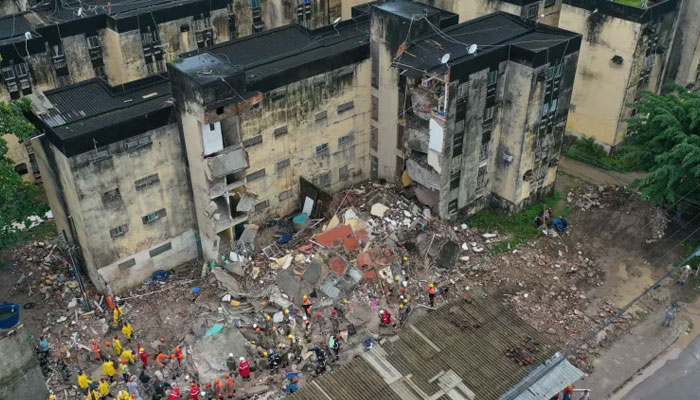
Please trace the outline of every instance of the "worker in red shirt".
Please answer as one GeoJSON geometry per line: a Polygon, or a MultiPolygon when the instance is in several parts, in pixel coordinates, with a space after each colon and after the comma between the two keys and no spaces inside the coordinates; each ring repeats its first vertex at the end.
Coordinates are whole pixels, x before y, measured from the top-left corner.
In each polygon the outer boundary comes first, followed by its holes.
{"type": "Polygon", "coordinates": [[[149,355],[145,352],[145,349],[141,347],[139,347],[139,357],[143,365],[144,370],[147,367],[149,355]]]}
{"type": "Polygon", "coordinates": [[[381,320],[382,324],[386,326],[390,326],[394,324],[392,320],[391,315],[387,310],[381,310],[380,313],[381,320]]]}
{"type": "Polygon", "coordinates": [[[191,389],[190,390],[190,400],[199,400],[199,396],[201,392],[200,388],[193,380],[190,384],[191,389]]]}
{"type": "Polygon", "coordinates": [[[181,398],[180,388],[179,386],[175,386],[175,388],[171,390],[168,400],[180,400],[181,398]]]}
{"type": "Polygon", "coordinates": [[[246,381],[250,380],[250,368],[249,361],[244,358],[245,357],[240,357],[239,362],[238,370],[241,377],[244,381],[246,381]]]}

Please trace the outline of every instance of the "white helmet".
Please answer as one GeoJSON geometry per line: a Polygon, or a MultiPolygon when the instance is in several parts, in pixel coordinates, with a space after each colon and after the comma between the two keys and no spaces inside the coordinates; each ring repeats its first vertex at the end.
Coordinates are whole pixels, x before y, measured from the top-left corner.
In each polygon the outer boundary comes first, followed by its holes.
{"type": "Polygon", "coordinates": [[[233,358],[231,357],[233,357],[233,353],[229,353],[228,356],[229,357],[233,358]]]}
{"type": "Polygon", "coordinates": [[[241,361],[245,361],[245,358],[244,357],[240,357],[239,360],[239,361],[243,362],[241,361]]]}
{"type": "Polygon", "coordinates": [[[305,316],[301,317],[304,319],[302,320],[307,320],[307,317],[305,316]]]}
{"type": "Polygon", "coordinates": [[[384,314],[385,311],[383,310],[379,310],[380,315],[381,314],[384,314]]]}

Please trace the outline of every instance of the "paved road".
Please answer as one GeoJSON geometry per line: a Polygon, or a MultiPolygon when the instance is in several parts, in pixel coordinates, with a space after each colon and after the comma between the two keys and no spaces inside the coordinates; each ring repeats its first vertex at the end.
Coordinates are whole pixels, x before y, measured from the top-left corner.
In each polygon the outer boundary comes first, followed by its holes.
{"type": "Polygon", "coordinates": [[[699,384],[700,380],[700,335],[694,339],[692,343],[681,352],[678,358],[667,361],[662,367],[631,390],[622,400],[658,400],[662,399],[685,400],[698,400],[700,396],[699,384]]]}

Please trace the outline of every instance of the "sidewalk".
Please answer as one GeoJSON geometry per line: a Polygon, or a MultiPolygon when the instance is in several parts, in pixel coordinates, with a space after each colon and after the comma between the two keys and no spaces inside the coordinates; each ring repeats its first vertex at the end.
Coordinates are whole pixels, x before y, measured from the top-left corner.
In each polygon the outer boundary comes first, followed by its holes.
{"type": "Polygon", "coordinates": [[[624,173],[606,170],[583,162],[566,157],[562,155],[560,159],[559,167],[562,172],[575,176],[590,183],[600,185],[620,185],[625,186],[631,184],[635,179],[644,177],[646,173],[633,172],[631,173],[624,173]]]}
{"type": "Polygon", "coordinates": [[[666,351],[689,327],[688,319],[681,314],[676,319],[670,328],[665,328],[661,326],[664,316],[663,311],[659,311],[648,316],[646,320],[633,327],[630,332],[616,340],[611,347],[607,348],[600,358],[594,361],[594,372],[589,376],[582,378],[576,386],[591,389],[591,397],[597,399],[607,399],[613,392],[619,388],[654,359],[666,351]]]}

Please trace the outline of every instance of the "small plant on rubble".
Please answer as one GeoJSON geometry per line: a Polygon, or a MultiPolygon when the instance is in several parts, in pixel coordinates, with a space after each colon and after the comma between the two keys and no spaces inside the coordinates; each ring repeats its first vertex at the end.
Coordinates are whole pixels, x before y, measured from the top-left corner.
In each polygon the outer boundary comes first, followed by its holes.
{"type": "Polygon", "coordinates": [[[14,243],[20,233],[11,228],[13,222],[24,222],[28,224],[26,220],[28,216],[41,213],[47,209],[43,200],[41,187],[23,181],[15,170],[14,162],[7,155],[7,142],[4,138],[5,135],[14,134],[20,141],[29,139],[34,130],[34,126],[23,117],[23,113],[29,110],[31,104],[28,99],[22,99],[9,103],[0,102],[0,249],[14,243]]]}
{"type": "Polygon", "coordinates": [[[690,91],[677,85],[668,85],[672,92],[664,95],[659,95],[648,92],[643,93],[640,101],[632,105],[638,110],[637,116],[629,120],[628,135],[622,150],[622,158],[632,163],[638,168],[649,171],[649,175],[633,183],[657,205],[665,205],[672,204],[688,195],[695,200],[700,199],[700,193],[696,189],[700,183],[700,93],[690,91]]]}

